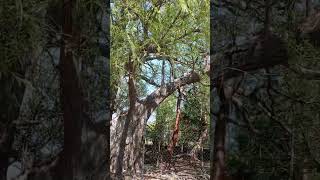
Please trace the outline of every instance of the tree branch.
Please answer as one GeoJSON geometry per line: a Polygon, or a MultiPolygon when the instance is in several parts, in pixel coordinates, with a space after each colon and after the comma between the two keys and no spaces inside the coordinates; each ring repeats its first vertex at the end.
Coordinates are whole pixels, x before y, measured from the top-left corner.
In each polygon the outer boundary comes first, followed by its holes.
{"type": "Polygon", "coordinates": [[[282,128],[287,132],[290,134],[292,134],[292,132],[285,124],[275,117],[274,113],[273,115],[272,113],[266,106],[263,102],[259,101],[261,102],[258,102],[258,105],[263,112],[266,113],[269,118],[280,125],[281,127],[282,128]]]}
{"type": "Polygon", "coordinates": [[[170,58],[170,56],[164,55],[156,55],[154,56],[148,56],[144,58],[144,62],[155,60],[169,60],[170,58]]]}
{"type": "Polygon", "coordinates": [[[173,82],[167,83],[163,86],[160,87],[153,92],[149,95],[146,98],[142,103],[146,105],[150,108],[153,109],[157,107],[164,99],[170,95],[177,89],[182,86],[200,81],[200,76],[195,72],[191,72],[186,75],[177,79],[176,78],[173,82]]]}
{"type": "Polygon", "coordinates": [[[129,94],[130,107],[134,107],[137,97],[137,92],[135,82],[136,84],[134,76],[135,70],[135,68],[132,60],[130,58],[129,61],[127,64],[127,70],[129,73],[128,85],[129,91],[128,90],[129,94]]]}
{"type": "Polygon", "coordinates": [[[304,79],[313,80],[320,80],[320,71],[319,71],[308,69],[299,65],[298,65],[295,67],[289,69],[296,73],[302,76],[303,76],[304,79]]]}
{"type": "Polygon", "coordinates": [[[140,78],[146,82],[154,86],[159,87],[161,86],[158,84],[153,80],[143,75],[140,75],[140,78]]]}

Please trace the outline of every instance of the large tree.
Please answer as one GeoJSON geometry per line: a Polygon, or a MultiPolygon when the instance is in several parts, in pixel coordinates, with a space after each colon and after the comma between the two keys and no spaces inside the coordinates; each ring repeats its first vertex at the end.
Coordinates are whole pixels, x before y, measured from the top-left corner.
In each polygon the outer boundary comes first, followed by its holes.
{"type": "Polygon", "coordinates": [[[165,99],[176,91],[179,87],[200,81],[204,67],[203,64],[205,53],[208,52],[209,16],[209,3],[205,1],[190,1],[187,3],[183,1],[176,2],[164,1],[133,1],[115,2],[112,17],[112,51],[111,53],[113,72],[114,91],[124,86],[127,90],[127,92],[116,91],[120,93],[115,94],[115,102],[114,106],[116,111],[112,120],[111,135],[111,170],[120,178],[124,169],[132,173],[142,173],[143,167],[143,139],[146,123],[152,113],[165,99]],[[141,94],[140,89],[142,83],[144,82],[154,86],[154,91],[149,94],[141,94]],[[116,100],[121,96],[127,98],[129,101],[120,102],[116,100]]]}

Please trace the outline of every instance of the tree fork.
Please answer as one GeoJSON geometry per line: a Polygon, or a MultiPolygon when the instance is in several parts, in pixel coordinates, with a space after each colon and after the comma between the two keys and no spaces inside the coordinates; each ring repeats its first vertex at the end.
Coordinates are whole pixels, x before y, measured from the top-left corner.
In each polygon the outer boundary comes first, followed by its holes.
{"type": "MultiPolygon", "coordinates": [[[[114,129],[113,136],[117,130],[122,132],[118,135],[111,139],[112,143],[118,148],[116,150],[112,150],[111,157],[112,157],[111,170],[113,174],[116,170],[117,163],[119,163],[118,159],[124,159],[128,152],[126,148],[120,148],[119,147],[121,140],[125,142],[125,139],[135,136],[139,137],[137,142],[133,142],[125,145],[125,147],[129,146],[132,147],[138,147],[138,143],[139,145],[143,136],[143,133],[139,132],[137,127],[135,128],[131,127],[131,123],[136,123],[134,124],[141,127],[138,128],[145,128],[145,124],[153,112],[163,101],[165,99],[173,93],[180,87],[190,84],[195,83],[200,81],[200,77],[196,72],[191,72],[187,74],[170,82],[165,84],[157,89],[152,93],[148,95],[145,99],[139,102],[135,101],[134,110],[129,113],[130,107],[129,108],[128,113],[125,118],[129,118],[129,116],[133,116],[132,117],[128,126],[128,130],[133,132],[131,133],[126,133],[123,126],[122,128],[116,124],[121,123],[121,121],[117,122],[117,119],[111,121],[113,121],[111,129],[115,128],[114,129]],[[119,151],[124,151],[124,158],[119,158],[119,151]]],[[[130,155],[136,158],[135,162],[130,160],[126,161],[128,170],[132,170],[137,162],[138,163],[141,159],[139,152],[129,148],[131,151],[129,152],[134,154],[130,155]]]]}

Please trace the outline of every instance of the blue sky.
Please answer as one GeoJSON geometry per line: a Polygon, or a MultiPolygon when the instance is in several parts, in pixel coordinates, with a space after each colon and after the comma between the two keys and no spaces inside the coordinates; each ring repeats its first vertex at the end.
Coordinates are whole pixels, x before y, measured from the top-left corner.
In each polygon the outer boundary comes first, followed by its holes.
{"type": "MultiPolygon", "coordinates": [[[[147,83],[146,82],[146,86],[147,94],[148,94],[152,93],[155,89],[156,91],[156,87],[147,83]]],[[[147,123],[148,124],[149,124],[153,123],[156,119],[156,111],[154,111],[151,115],[147,123]]],[[[144,65],[142,68],[142,69],[145,73],[146,76],[151,77],[151,73],[147,65],[144,65]]],[[[157,59],[151,61],[153,62],[149,63],[156,66],[158,65],[161,65],[162,63],[162,61],[156,60],[157,59]]],[[[157,81],[155,78],[154,80],[157,82],[157,81]]],[[[157,78],[161,79],[159,77],[160,75],[157,78]]],[[[167,68],[170,66],[166,66],[167,68]]],[[[158,83],[160,84],[159,81],[158,83]]]]}

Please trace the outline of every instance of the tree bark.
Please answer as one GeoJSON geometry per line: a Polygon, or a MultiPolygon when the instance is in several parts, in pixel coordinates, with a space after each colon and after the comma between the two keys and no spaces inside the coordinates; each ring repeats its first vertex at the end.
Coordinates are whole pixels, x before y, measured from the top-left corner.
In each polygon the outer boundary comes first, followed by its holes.
{"type": "Polygon", "coordinates": [[[122,149],[125,149],[126,145],[126,139],[128,135],[129,126],[132,120],[133,120],[134,114],[133,114],[136,109],[136,100],[137,96],[136,87],[135,83],[136,84],[134,76],[135,76],[135,67],[130,57],[129,56],[129,61],[127,67],[128,67],[129,77],[128,83],[129,91],[129,109],[128,114],[125,121],[124,125],[123,132],[121,135],[119,146],[119,150],[118,151],[119,153],[117,157],[116,171],[116,175],[119,179],[123,179],[122,175],[123,167],[123,161],[125,153],[126,152],[122,149]]]}
{"type": "Polygon", "coordinates": [[[146,123],[149,118],[154,110],[158,107],[160,103],[170,95],[175,92],[178,88],[188,84],[194,83],[200,81],[200,78],[198,74],[193,72],[174,80],[173,82],[167,83],[157,89],[152,93],[148,95],[145,99],[138,102],[137,99],[130,98],[132,102],[130,102],[131,106],[125,115],[118,118],[112,119],[110,140],[111,142],[111,165],[110,169],[112,173],[116,173],[117,178],[121,177],[120,168],[119,161],[122,161],[122,171],[124,170],[132,175],[142,173],[143,169],[143,154],[142,150],[143,144],[143,139],[146,123]]]}
{"type": "Polygon", "coordinates": [[[305,16],[308,17],[310,13],[310,6],[311,8],[310,4],[310,0],[305,0],[305,9],[306,7],[305,12],[305,16]]]}
{"type": "Polygon", "coordinates": [[[265,15],[264,30],[265,32],[269,32],[271,24],[271,16],[270,18],[271,14],[271,8],[272,8],[270,4],[270,0],[265,0],[265,15]]]}
{"type": "Polygon", "coordinates": [[[178,140],[178,135],[180,126],[181,114],[181,108],[182,94],[180,88],[178,88],[178,92],[179,94],[177,100],[176,111],[176,115],[175,126],[172,134],[171,141],[168,147],[169,156],[168,159],[169,165],[170,167],[171,160],[174,153],[174,150],[178,140]]]}
{"type": "MultiPolygon", "coordinates": [[[[219,83],[217,87],[218,94],[220,101],[220,106],[219,111],[215,114],[216,118],[215,127],[211,126],[212,130],[214,127],[214,132],[210,132],[215,134],[210,136],[213,140],[213,151],[211,151],[211,162],[210,179],[215,180],[224,180],[228,179],[228,177],[225,159],[226,155],[226,139],[227,123],[227,119],[229,115],[229,110],[230,104],[232,100],[232,94],[234,93],[234,89],[232,85],[230,87],[230,83],[234,84],[233,80],[229,78],[230,82],[225,82],[228,80],[225,79],[219,83]]],[[[211,94],[212,98],[214,96],[211,94]]]]}
{"type": "Polygon", "coordinates": [[[74,179],[74,170],[78,163],[79,151],[81,148],[81,142],[83,115],[83,97],[79,83],[75,66],[73,60],[73,50],[71,44],[73,37],[72,6],[74,2],[71,0],[64,0],[63,7],[63,22],[62,26],[63,30],[63,43],[61,47],[60,54],[60,62],[59,66],[60,70],[60,76],[61,100],[63,116],[64,126],[64,141],[62,154],[60,158],[59,162],[57,166],[58,170],[57,174],[59,179],[66,180],[70,180],[74,179]]]}
{"type": "Polygon", "coordinates": [[[197,141],[196,145],[192,148],[191,153],[191,155],[194,160],[198,160],[197,156],[199,151],[200,151],[203,146],[203,144],[207,138],[208,136],[208,129],[206,128],[201,134],[198,141],[197,141]]]}
{"type": "Polygon", "coordinates": [[[227,176],[226,172],[225,155],[225,148],[226,128],[226,124],[227,126],[226,118],[227,114],[225,112],[225,107],[223,107],[220,111],[216,122],[214,136],[214,171],[211,171],[211,179],[216,180],[225,180],[227,176]]]}

